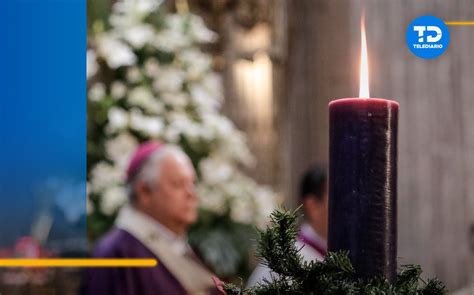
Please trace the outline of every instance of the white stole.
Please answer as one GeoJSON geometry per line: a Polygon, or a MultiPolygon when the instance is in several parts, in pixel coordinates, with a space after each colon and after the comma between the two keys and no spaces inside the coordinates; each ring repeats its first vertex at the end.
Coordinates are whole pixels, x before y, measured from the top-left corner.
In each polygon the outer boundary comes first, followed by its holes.
{"type": "Polygon", "coordinates": [[[156,229],[156,225],[151,218],[135,209],[129,205],[125,205],[121,210],[115,222],[116,227],[126,231],[137,239],[155,255],[158,257],[158,263],[162,263],[179,282],[188,293],[194,295],[208,294],[209,289],[213,287],[212,274],[196,261],[183,255],[179,255],[172,249],[170,244],[167,240],[160,236],[156,229]]]}

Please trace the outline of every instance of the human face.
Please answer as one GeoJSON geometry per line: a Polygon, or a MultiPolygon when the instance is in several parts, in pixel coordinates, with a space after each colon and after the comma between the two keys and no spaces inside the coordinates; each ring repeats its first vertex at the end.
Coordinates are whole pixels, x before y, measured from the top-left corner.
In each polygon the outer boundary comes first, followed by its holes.
{"type": "Polygon", "coordinates": [[[303,201],[305,213],[307,220],[313,228],[321,237],[326,238],[328,229],[328,196],[326,191],[321,199],[319,199],[314,196],[307,196],[303,201]]]}
{"type": "Polygon", "coordinates": [[[183,155],[169,154],[162,161],[161,168],[156,184],[152,190],[147,210],[151,216],[177,234],[184,234],[189,226],[195,222],[197,218],[197,199],[195,191],[195,182],[196,178],[194,168],[187,158],[183,155]]]}

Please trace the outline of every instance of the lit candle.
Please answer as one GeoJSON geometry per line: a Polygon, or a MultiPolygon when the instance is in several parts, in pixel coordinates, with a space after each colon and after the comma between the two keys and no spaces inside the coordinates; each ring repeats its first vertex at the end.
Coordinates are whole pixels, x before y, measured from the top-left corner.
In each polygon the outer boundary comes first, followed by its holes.
{"type": "Polygon", "coordinates": [[[397,236],[397,149],[398,103],[387,99],[369,98],[368,67],[368,58],[364,24],[362,20],[361,32],[360,98],[348,98],[335,100],[329,103],[330,122],[329,229],[328,245],[330,251],[348,250],[350,259],[359,277],[367,278],[380,275],[392,281],[396,274],[397,236]]]}

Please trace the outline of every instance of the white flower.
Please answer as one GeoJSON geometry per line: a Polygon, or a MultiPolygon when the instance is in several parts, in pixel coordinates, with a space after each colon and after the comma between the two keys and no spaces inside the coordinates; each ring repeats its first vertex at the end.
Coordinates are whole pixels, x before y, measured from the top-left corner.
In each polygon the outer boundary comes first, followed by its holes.
{"type": "Polygon", "coordinates": [[[202,135],[202,129],[200,125],[193,122],[189,127],[185,129],[183,134],[187,139],[189,141],[192,143],[197,141],[202,138],[201,133],[202,135]]]}
{"type": "Polygon", "coordinates": [[[169,105],[174,107],[176,109],[180,109],[186,106],[190,98],[189,97],[187,93],[183,92],[177,92],[173,93],[167,92],[163,92],[165,93],[160,93],[160,95],[163,101],[164,102],[169,105]]]}
{"type": "Polygon", "coordinates": [[[255,208],[253,208],[253,204],[252,203],[249,199],[241,197],[237,197],[233,199],[231,211],[231,218],[236,221],[249,224],[249,223],[253,223],[254,219],[255,208]]]}
{"type": "Polygon", "coordinates": [[[192,15],[190,19],[189,30],[190,30],[190,34],[194,39],[196,41],[200,43],[206,43],[215,42],[217,39],[217,34],[207,28],[203,20],[200,16],[194,15],[192,15]]]}
{"type": "Polygon", "coordinates": [[[103,83],[94,83],[91,88],[90,88],[88,93],[89,99],[90,100],[96,102],[97,102],[103,99],[105,95],[106,91],[105,86],[103,83]]]}
{"type": "Polygon", "coordinates": [[[168,120],[169,118],[170,122],[175,123],[184,127],[186,127],[189,122],[190,118],[189,118],[187,113],[183,112],[170,112],[168,115],[168,120]]]}
{"type": "Polygon", "coordinates": [[[220,149],[223,154],[228,157],[235,159],[241,163],[247,166],[251,166],[255,165],[255,159],[251,153],[247,145],[245,140],[245,136],[239,131],[233,130],[231,136],[222,136],[219,138],[222,145],[220,149]]]}
{"type": "MultiPolygon", "coordinates": [[[[169,116],[170,120],[170,124],[167,131],[169,133],[173,132],[175,137],[179,135],[183,136],[188,140],[192,142],[196,141],[200,139],[208,138],[207,134],[207,130],[203,128],[202,124],[195,121],[184,113],[176,112],[169,116]]],[[[169,134],[166,136],[172,137],[172,134],[169,134]]]]}
{"type": "Polygon", "coordinates": [[[200,183],[197,188],[197,193],[199,201],[199,205],[201,208],[209,210],[213,212],[220,213],[224,213],[226,206],[226,199],[223,195],[221,191],[218,190],[216,186],[211,187],[207,186],[202,183],[200,183]]]}
{"type": "Polygon", "coordinates": [[[149,58],[145,61],[144,66],[145,72],[148,76],[152,77],[156,77],[159,73],[159,63],[157,59],[155,58],[149,58]]]}
{"type": "Polygon", "coordinates": [[[184,72],[177,68],[170,66],[159,69],[159,73],[153,83],[153,87],[155,91],[160,92],[176,92],[181,90],[184,82],[185,78],[184,72]]]}
{"type": "Polygon", "coordinates": [[[113,98],[118,99],[123,98],[126,94],[127,89],[126,85],[122,82],[118,81],[114,81],[111,85],[111,94],[113,98]]]}
{"type": "Polygon", "coordinates": [[[170,119],[170,124],[169,124],[164,132],[164,138],[169,142],[176,143],[179,141],[180,137],[190,125],[189,120],[185,115],[177,113],[172,113],[169,117],[174,119],[170,119]]]}
{"type": "Polygon", "coordinates": [[[246,143],[244,134],[235,128],[234,124],[227,118],[216,113],[204,113],[202,117],[204,125],[203,129],[209,129],[213,131],[218,142],[219,143],[218,148],[222,156],[235,160],[245,165],[250,166],[255,164],[255,160],[250,152],[246,143]]]}
{"type": "Polygon", "coordinates": [[[201,86],[208,92],[210,96],[217,100],[221,102],[223,99],[223,85],[222,78],[220,75],[213,72],[208,72],[203,78],[200,82],[201,86]]]}
{"type": "Polygon", "coordinates": [[[165,20],[167,27],[171,30],[179,32],[184,33],[185,25],[186,20],[188,19],[188,15],[174,14],[168,14],[170,15],[166,15],[165,20]]]}
{"type": "Polygon", "coordinates": [[[217,38],[217,34],[207,29],[204,23],[200,17],[193,15],[184,16],[177,14],[167,15],[165,21],[167,28],[157,34],[155,43],[154,43],[157,48],[165,51],[174,52],[178,51],[180,49],[191,46],[194,41],[199,42],[214,42],[217,38]]]}
{"type": "Polygon", "coordinates": [[[120,28],[129,27],[141,23],[145,17],[158,8],[158,7],[163,2],[160,0],[119,0],[114,4],[113,9],[113,13],[110,18],[110,21],[113,26],[120,28]]]}
{"type": "Polygon", "coordinates": [[[89,49],[88,51],[87,49],[86,66],[86,75],[87,79],[88,79],[93,76],[98,72],[99,66],[96,59],[97,58],[96,54],[93,50],[89,49]]]}
{"type": "Polygon", "coordinates": [[[177,128],[174,124],[172,124],[166,128],[163,133],[163,136],[166,141],[170,143],[178,143],[180,138],[181,130],[177,128]]]}
{"type": "Polygon", "coordinates": [[[160,118],[156,117],[144,116],[141,111],[136,109],[132,109],[130,117],[130,127],[135,130],[139,131],[151,137],[157,137],[161,134],[164,127],[164,123],[160,118]]]}
{"type": "Polygon", "coordinates": [[[155,40],[153,43],[157,49],[169,52],[175,52],[181,49],[189,46],[192,44],[192,40],[189,35],[184,33],[182,29],[171,28],[165,29],[161,31],[155,35],[155,40]]]}
{"type": "Polygon", "coordinates": [[[132,68],[127,69],[126,78],[129,82],[134,83],[139,82],[142,77],[142,75],[139,68],[135,66],[131,67],[132,68]]]}
{"type": "Polygon", "coordinates": [[[129,160],[132,154],[138,145],[137,141],[130,133],[124,132],[126,133],[122,133],[114,138],[106,141],[105,146],[106,152],[109,159],[113,160],[116,165],[117,165],[118,169],[125,171],[129,160]]]}
{"type": "Polygon", "coordinates": [[[90,187],[91,192],[98,193],[104,189],[122,182],[124,178],[124,172],[109,164],[105,162],[100,162],[95,165],[91,172],[90,187]]]}
{"type": "Polygon", "coordinates": [[[134,105],[139,106],[146,110],[155,114],[159,114],[165,109],[162,103],[154,97],[152,93],[148,88],[144,86],[140,86],[135,88],[130,91],[128,98],[128,102],[134,105]]]}
{"type": "Polygon", "coordinates": [[[202,160],[199,164],[199,168],[201,172],[203,180],[209,185],[213,185],[229,181],[232,176],[234,169],[226,159],[215,155],[208,158],[202,160]]]}
{"type": "Polygon", "coordinates": [[[134,48],[139,48],[143,47],[146,43],[150,43],[154,38],[155,33],[154,32],[153,27],[150,25],[137,25],[139,26],[135,26],[128,28],[126,28],[123,32],[124,39],[130,43],[134,48]]]}
{"type": "Polygon", "coordinates": [[[192,122],[191,118],[189,118],[187,114],[183,112],[173,112],[168,115],[168,121],[171,123],[167,127],[164,133],[164,136],[167,141],[177,143],[181,135],[186,137],[191,140],[195,139],[199,134],[198,127],[196,123],[192,122]]]}
{"type": "Polygon", "coordinates": [[[215,131],[216,132],[216,136],[226,138],[231,136],[235,136],[238,131],[235,128],[233,124],[228,118],[224,117],[217,113],[207,113],[202,116],[205,126],[215,131]]]}
{"type": "Polygon", "coordinates": [[[101,211],[107,215],[111,215],[117,211],[120,207],[126,203],[127,199],[127,192],[123,187],[119,186],[115,186],[107,189],[102,196],[100,204],[101,211]]]}
{"type": "Polygon", "coordinates": [[[188,77],[188,79],[192,80],[196,80],[200,78],[206,72],[210,70],[212,65],[212,61],[210,56],[204,53],[197,49],[193,48],[189,48],[179,53],[178,57],[181,62],[185,65],[188,77]]]}
{"type": "Polygon", "coordinates": [[[110,132],[114,132],[123,129],[128,125],[129,119],[128,113],[124,110],[118,107],[112,107],[108,112],[108,127],[110,132]]]}
{"type": "Polygon", "coordinates": [[[129,66],[135,64],[137,59],[133,52],[127,45],[112,34],[104,34],[98,38],[98,51],[100,55],[104,58],[109,66],[113,69],[118,68],[122,66],[129,66]]]}
{"type": "Polygon", "coordinates": [[[211,110],[216,109],[220,107],[220,101],[218,100],[214,97],[210,95],[210,94],[202,85],[198,84],[194,84],[190,86],[190,91],[191,97],[196,104],[199,108],[203,108],[205,110],[211,110]]]}
{"type": "Polygon", "coordinates": [[[162,4],[162,0],[118,0],[113,7],[113,13],[136,14],[148,14],[158,8],[158,6],[162,4]]]}

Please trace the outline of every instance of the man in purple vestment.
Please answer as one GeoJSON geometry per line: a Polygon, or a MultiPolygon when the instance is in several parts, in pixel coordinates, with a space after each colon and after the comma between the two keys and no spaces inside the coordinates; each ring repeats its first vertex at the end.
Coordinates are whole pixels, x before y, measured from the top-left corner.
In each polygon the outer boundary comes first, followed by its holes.
{"type": "Polygon", "coordinates": [[[178,147],[153,141],[141,145],[134,154],[127,170],[127,182],[129,193],[129,203],[122,208],[116,220],[114,228],[104,236],[95,249],[93,256],[97,258],[153,258],[158,260],[158,266],[151,268],[97,268],[86,270],[84,284],[84,293],[105,295],[110,294],[136,295],[159,294],[175,295],[182,294],[208,294],[216,292],[211,278],[212,274],[205,268],[194,254],[186,240],[186,233],[189,226],[197,220],[197,200],[195,192],[195,171],[187,155],[178,147]]]}

